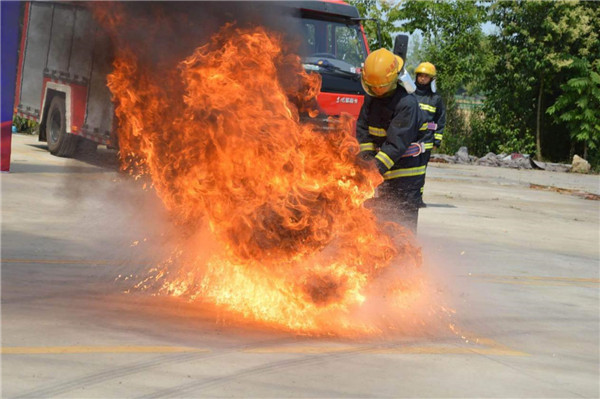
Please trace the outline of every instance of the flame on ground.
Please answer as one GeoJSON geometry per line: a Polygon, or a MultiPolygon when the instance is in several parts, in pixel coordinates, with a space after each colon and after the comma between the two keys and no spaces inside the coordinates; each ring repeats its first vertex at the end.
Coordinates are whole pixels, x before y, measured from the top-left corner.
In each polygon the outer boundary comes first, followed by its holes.
{"type": "Polygon", "coordinates": [[[374,168],[357,162],[358,144],[354,137],[351,116],[343,116],[324,132],[312,123],[300,123],[301,112],[315,116],[314,100],[320,89],[320,76],[304,72],[299,57],[285,50],[279,35],[261,28],[241,29],[228,24],[204,46],[179,63],[178,68],[158,75],[139,63],[134,52],[125,48],[119,50],[108,83],[116,104],[122,165],[150,177],[155,191],[187,238],[173,255],[137,286],[159,285],[161,293],[216,305],[232,316],[304,334],[375,334],[417,318],[410,309],[423,299],[423,280],[407,275],[420,264],[420,250],[411,244],[409,234],[399,228],[388,230],[378,224],[372,212],[363,206],[382,179],[374,168]]]}

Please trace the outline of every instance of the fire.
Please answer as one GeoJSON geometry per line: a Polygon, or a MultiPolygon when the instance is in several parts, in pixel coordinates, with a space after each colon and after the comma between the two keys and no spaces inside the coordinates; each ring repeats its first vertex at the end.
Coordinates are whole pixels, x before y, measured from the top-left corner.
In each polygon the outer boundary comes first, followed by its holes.
{"type": "Polygon", "coordinates": [[[409,283],[401,274],[420,265],[420,253],[404,230],[378,224],[373,213],[364,206],[382,180],[376,169],[357,161],[359,146],[353,135],[351,116],[343,116],[324,131],[315,124],[300,122],[301,113],[317,114],[314,100],[320,89],[320,75],[305,73],[299,57],[286,50],[280,36],[261,27],[241,29],[229,24],[172,69],[158,73],[142,64],[131,49],[119,49],[108,81],[116,106],[122,168],[137,171],[150,178],[154,189],[186,237],[172,257],[160,265],[138,286],[159,285],[160,293],[187,298],[191,301],[214,304],[234,318],[240,317],[270,326],[307,334],[373,334],[395,326],[393,321],[377,322],[366,316],[377,305],[384,320],[386,309],[401,313],[421,299],[421,282],[409,283]]]}

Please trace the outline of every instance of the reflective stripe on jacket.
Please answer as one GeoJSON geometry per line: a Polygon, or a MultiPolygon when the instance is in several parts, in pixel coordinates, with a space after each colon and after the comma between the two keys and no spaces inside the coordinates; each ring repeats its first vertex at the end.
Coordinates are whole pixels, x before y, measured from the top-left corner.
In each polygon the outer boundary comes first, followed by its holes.
{"type": "Polygon", "coordinates": [[[445,106],[440,95],[431,91],[431,85],[429,84],[425,86],[418,85],[414,95],[418,98],[419,105],[425,116],[427,122],[436,122],[437,127],[433,135],[428,135],[426,142],[434,143],[434,140],[440,142],[443,138],[443,130],[445,126],[446,118],[445,106]]]}
{"type": "Polygon", "coordinates": [[[401,157],[412,143],[417,142],[422,139],[426,131],[426,121],[415,96],[407,93],[403,87],[399,86],[391,96],[381,98],[366,96],[358,118],[356,132],[361,152],[366,152],[374,156],[378,167],[385,179],[413,176],[422,171],[414,169],[423,166],[422,173],[424,175],[424,163],[421,156],[413,157],[401,157]]]}

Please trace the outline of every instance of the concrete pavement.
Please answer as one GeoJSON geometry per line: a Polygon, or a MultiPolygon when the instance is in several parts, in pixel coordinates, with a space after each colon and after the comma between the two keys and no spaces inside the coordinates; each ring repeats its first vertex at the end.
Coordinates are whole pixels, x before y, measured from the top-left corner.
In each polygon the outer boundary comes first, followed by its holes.
{"type": "Polygon", "coordinates": [[[530,183],[600,194],[600,177],[468,166],[430,164],[424,197],[429,206],[421,211],[419,233],[427,272],[439,293],[453,310],[454,331],[436,325],[413,336],[352,339],[302,337],[248,326],[218,323],[219,315],[176,299],[123,293],[126,286],[166,253],[160,243],[170,236],[168,217],[154,194],[117,171],[113,153],[102,148],[95,156],[72,160],[53,157],[32,136],[14,135],[12,173],[2,175],[2,303],[2,398],[62,397],[71,398],[240,397],[599,397],[600,202],[570,194],[531,188],[530,183]]]}

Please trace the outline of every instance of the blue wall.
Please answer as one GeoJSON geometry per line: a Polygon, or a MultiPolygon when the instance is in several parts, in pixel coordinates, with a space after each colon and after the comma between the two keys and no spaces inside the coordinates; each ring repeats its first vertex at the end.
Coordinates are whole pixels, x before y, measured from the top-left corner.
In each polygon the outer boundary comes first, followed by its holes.
{"type": "Polygon", "coordinates": [[[1,68],[1,122],[12,120],[17,67],[18,57],[20,13],[20,2],[16,1],[1,1],[1,55],[2,59],[1,68]]]}
{"type": "Polygon", "coordinates": [[[18,57],[19,38],[20,12],[21,3],[17,1],[0,1],[1,22],[1,72],[1,100],[0,104],[1,112],[1,140],[0,144],[1,154],[1,171],[8,171],[10,164],[10,154],[12,133],[11,132],[14,103],[18,57]]]}

